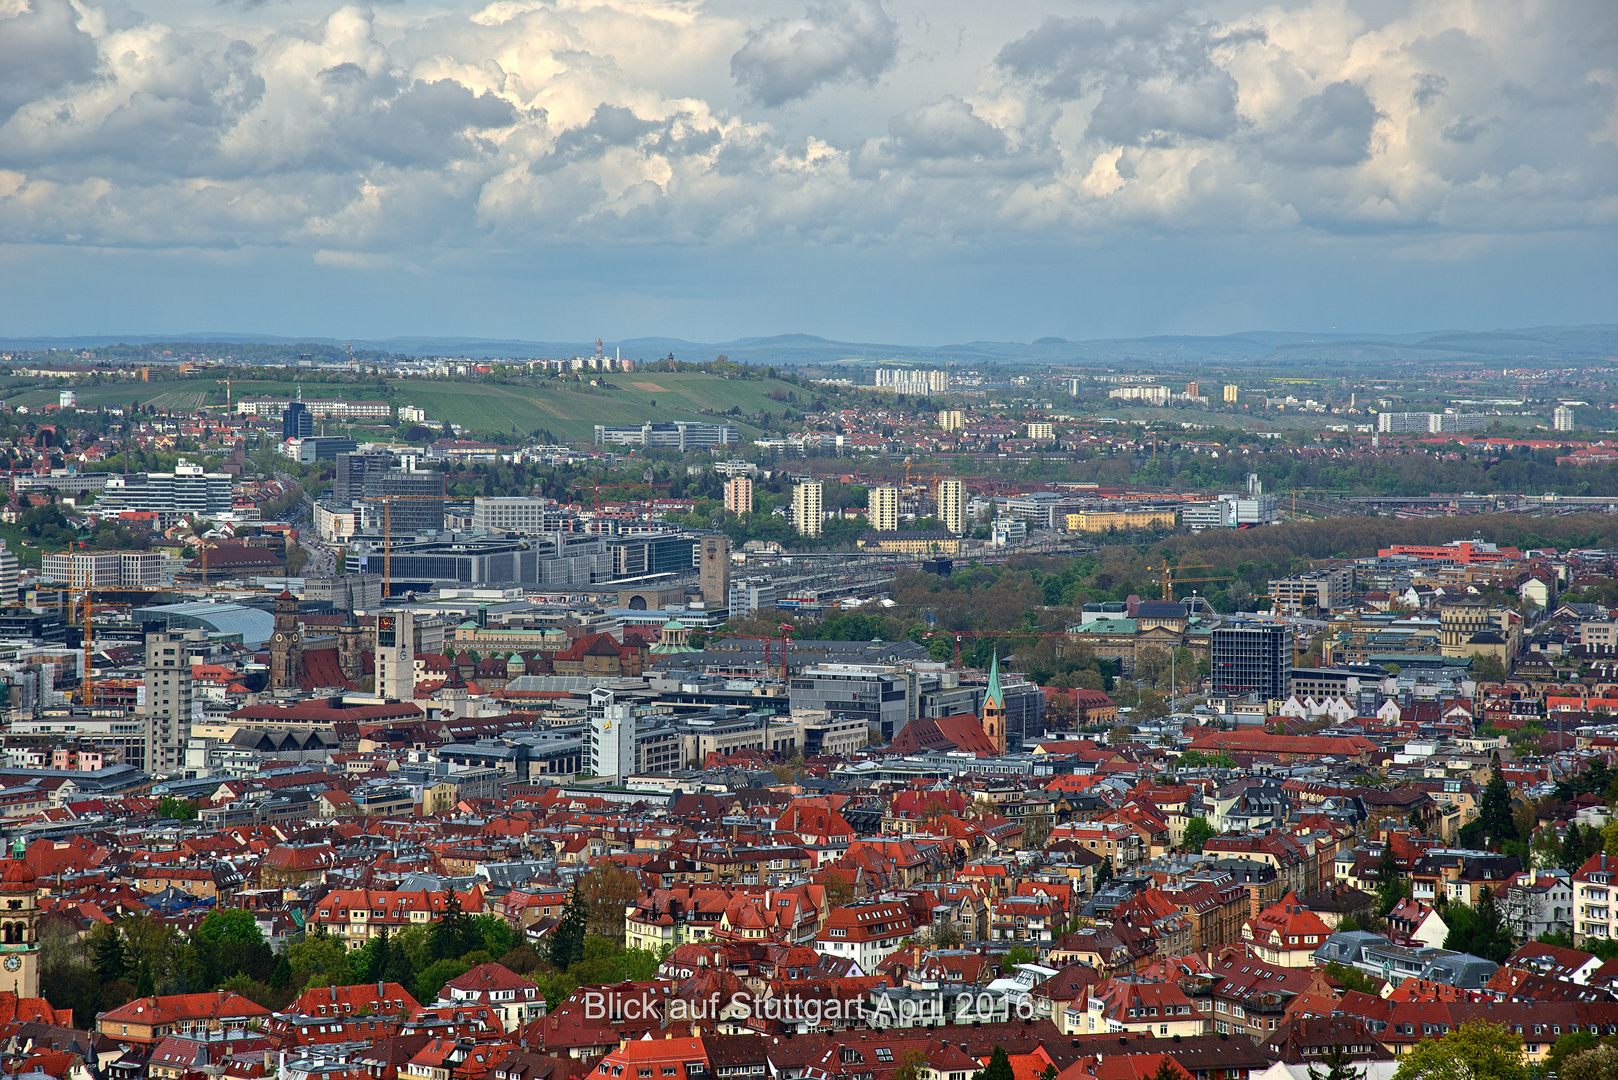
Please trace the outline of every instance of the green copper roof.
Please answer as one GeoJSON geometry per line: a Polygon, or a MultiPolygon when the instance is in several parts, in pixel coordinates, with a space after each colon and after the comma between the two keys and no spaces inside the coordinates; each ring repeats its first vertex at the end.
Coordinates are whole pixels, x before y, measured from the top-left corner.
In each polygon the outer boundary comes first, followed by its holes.
{"type": "Polygon", "coordinates": [[[998,670],[998,658],[997,651],[991,654],[991,668],[985,702],[985,709],[991,703],[1004,709],[1004,696],[1000,681],[998,670]]]}

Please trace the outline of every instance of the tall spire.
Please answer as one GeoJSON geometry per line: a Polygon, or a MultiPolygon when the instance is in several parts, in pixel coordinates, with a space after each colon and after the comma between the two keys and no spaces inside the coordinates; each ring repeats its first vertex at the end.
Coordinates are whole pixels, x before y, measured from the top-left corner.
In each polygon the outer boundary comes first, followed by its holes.
{"type": "Polygon", "coordinates": [[[998,660],[997,649],[991,655],[991,668],[985,701],[986,707],[990,702],[1004,709],[1004,696],[998,671],[998,660]]]}

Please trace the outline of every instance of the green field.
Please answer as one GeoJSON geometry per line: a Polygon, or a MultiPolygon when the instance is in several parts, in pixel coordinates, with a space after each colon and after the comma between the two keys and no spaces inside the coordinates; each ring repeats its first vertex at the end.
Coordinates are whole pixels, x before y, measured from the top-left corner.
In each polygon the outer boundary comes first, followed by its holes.
{"type": "MultiPolygon", "coordinates": [[[[634,373],[605,376],[606,387],[563,383],[522,386],[464,380],[388,380],[386,399],[395,406],[418,405],[435,422],[449,421],[474,431],[517,431],[525,435],[543,427],[562,440],[591,440],[595,424],[622,425],[671,420],[719,420],[717,414],[739,406],[744,416],[728,418],[750,434],[758,429],[745,421],[746,414],[768,412],[779,415],[785,408],[805,409],[814,398],[811,390],[775,380],[745,380],[704,373],[634,373]],[[796,403],[774,400],[769,394],[796,394],[796,403]]],[[[189,412],[204,404],[223,407],[226,388],[209,380],[177,380],[164,382],[132,382],[76,387],[79,407],[127,406],[133,402],[189,412]]],[[[366,400],[382,398],[375,383],[339,384],[312,382],[302,386],[305,399],[344,398],[366,400]]],[[[231,398],[295,395],[298,385],[288,382],[232,380],[231,398]]],[[[56,404],[59,386],[39,386],[7,398],[8,404],[32,407],[56,404]]],[[[0,391],[16,382],[0,379],[0,391]]]]}

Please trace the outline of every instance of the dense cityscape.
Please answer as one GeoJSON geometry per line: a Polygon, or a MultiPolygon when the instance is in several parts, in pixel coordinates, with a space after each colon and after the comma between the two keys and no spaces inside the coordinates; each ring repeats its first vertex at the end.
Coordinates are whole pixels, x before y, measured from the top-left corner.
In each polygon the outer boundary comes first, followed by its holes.
{"type": "Polygon", "coordinates": [[[0,0],[0,1080],[1618,1080],[1618,7],[1610,0],[1022,0],[1000,4],[917,0],[0,0]]]}
{"type": "Polygon", "coordinates": [[[1,407],[12,497],[2,516],[5,872],[10,1061],[52,1076],[499,1080],[623,1075],[883,1078],[1288,1078],[1325,1067],[1384,1078],[1437,1045],[1507,1039],[1533,1070],[1607,1068],[1599,1037],[1618,1032],[1618,919],[1609,903],[1618,633],[1610,362],[1458,371],[1442,391],[1395,369],[1324,381],[1274,371],[1206,385],[1175,371],[854,364],[788,370],[595,354],[559,360],[401,357],[333,349],[243,357],[226,346],[12,354],[1,407]],[[501,430],[500,413],[567,396],[567,425],[501,430]]]}

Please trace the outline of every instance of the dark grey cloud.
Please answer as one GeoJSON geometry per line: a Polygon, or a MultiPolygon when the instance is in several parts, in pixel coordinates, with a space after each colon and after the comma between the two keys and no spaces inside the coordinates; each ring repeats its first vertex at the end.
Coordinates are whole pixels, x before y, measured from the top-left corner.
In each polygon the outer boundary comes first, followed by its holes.
{"type": "Polygon", "coordinates": [[[1425,72],[1414,76],[1415,88],[1412,93],[1412,100],[1420,107],[1424,107],[1442,98],[1448,86],[1448,79],[1439,73],[1425,72]]]}
{"type": "Polygon", "coordinates": [[[88,80],[95,74],[99,58],[95,40],[78,27],[78,14],[67,0],[33,0],[27,9],[10,18],[0,19],[0,123],[24,105],[69,85],[88,80]]]}
{"type": "Polygon", "coordinates": [[[1113,143],[1162,143],[1184,137],[1220,140],[1238,128],[1236,81],[1214,62],[1213,49],[1237,39],[1261,40],[1259,31],[1232,32],[1189,18],[1180,5],[1157,4],[1126,15],[1110,25],[1095,17],[1066,18],[1048,17],[1039,27],[1002,48],[996,60],[1002,68],[1033,83],[1044,96],[1056,100],[1074,100],[1098,92],[1100,96],[1090,118],[1088,134],[1113,143]]]}
{"type": "Polygon", "coordinates": [[[886,145],[894,156],[910,160],[930,158],[989,157],[1003,153],[1006,148],[1006,138],[1002,132],[978,116],[970,104],[954,96],[947,96],[940,101],[910,110],[891,118],[886,145]]]}
{"type": "Polygon", "coordinates": [[[610,151],[625,148],[677,158],[706,153],[718,146],[722,135],[715,127],[701,123],[689,112],[679,112],[663,120],[642,118],[630,108],[601,103],[586,123],[560,133],[551,153],[532,164],[535,173],[551,172],[570,164],[597,160],[610,151]]]}
{"type": "Polygon", "coordinates": [[[1301,101],[1292,120],[1268,139],[1267,152],[1272,159],[1295,165],[1344,167],[1360,163],[1368,158],[1371,133],[1379,114],[1362,87],[1345,81],[1329,85],[1319,93],[1301,101]]]}
{"type": "Polygon", "coordinates": [[[803,19],[776,19],[750,32],[746,43],[731,58],[731,73],[738,86],[755,102],[774,107],[807,95],[823,84],[845,81],[873,83],[894,64],[899,42],[897,25],[885,10],[880,0],[828,0],[809,6],[803,19]]]}

